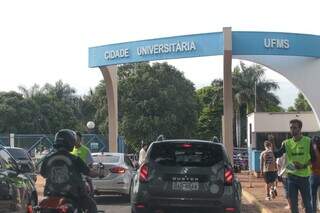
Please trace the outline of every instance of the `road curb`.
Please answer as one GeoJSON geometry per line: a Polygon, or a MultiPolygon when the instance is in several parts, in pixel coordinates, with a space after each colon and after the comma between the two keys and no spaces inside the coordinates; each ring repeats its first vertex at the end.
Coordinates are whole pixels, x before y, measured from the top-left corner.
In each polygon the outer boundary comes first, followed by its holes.
{"type": "Polygon", "coordinates": [[[253,204],[258,207],[261,213],[272,213],[272,211],[263,204],[256,199],[252,194],[242,189],[242,194],[243,196],[248,202],[253,204]]]}

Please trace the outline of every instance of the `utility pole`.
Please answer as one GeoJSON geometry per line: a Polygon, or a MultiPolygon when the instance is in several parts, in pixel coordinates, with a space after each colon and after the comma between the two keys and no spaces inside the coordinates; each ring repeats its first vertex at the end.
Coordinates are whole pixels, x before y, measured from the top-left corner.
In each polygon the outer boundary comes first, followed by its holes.
{"type": "Polygon", "coordinates": [[[257,80],[255,80],[254,85],[254,94],[255,92],[254,96],[255,100],[253,101],[255,101],[254,106],[254,112],[258,112],[257,101],[257,80]]]}

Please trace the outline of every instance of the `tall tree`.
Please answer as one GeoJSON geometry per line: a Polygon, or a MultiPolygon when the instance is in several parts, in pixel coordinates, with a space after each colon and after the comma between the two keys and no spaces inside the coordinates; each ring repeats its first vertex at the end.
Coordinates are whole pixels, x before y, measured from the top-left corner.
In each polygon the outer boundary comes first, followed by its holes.
{"type": "Polygon", "coordinates": [[[32,129],[30,133],[54,133],[60,129],[64,128],[79,129],[81,128],[78,121],[79,117],[79,107],[80,98],[75,93],[77,92],[68,84],[66,84],[61,81],[58,81],[53,85],[46,83],[41,89],[38,85],[33,85],[30,89],[20,86],[19,88],[23,95],[25,99],[32,103],[32,122],[34,125],[34,129],[32,129]]]}
{"type": "Polygon", "coordinates": [[[294,107],[292,107],[292,106],[288,108],[288,111],[312,111],[312,109],[308,102],[305,98],[303,94],[300,92],[299,91],[297,98],[295,98],[294,107]]]}
{"type": "Polygon", "coordinates": [[[119,109],[120,131],[126,138],[127,141],[132,144],[139,144],[141,140],[148,141],[155,140],[158,135],[162,134],[167,138],[190,138],[195,127],[197,119],[197,105],[195,89],[192,83],[184,77],[182,73],[174,67],[165,63],[154,63],[151,67],[149,63],[138,63],[119,67],[119,109]]]}
{"type": "Polygon", "coordinates": [[[235,99],[234,99],[236,126],[236,136],[237,146],[241,146],[242,137],[241,134],[241,114],[244,115],[248,113],[253,112],[255,108],[259,111],[268,111],[270,108],[282,110],[279,106],[280,102],[279,98],[271,91],[273,91],[279,88],[278,84],[274,81],[265,79],[265,71],[263,67],[259,65],[254,64],[250,66],[246,66],[243,62],[240,62],[240,66],[235,67],[233,74],[233,92],[235,99]]]}
{"type": "Polygon", "coordinates": [[[0,121],[0,133],[27,133],[33,130],[34,126],[33,120],[34,116],[33,110],[34,106],[32,102],[27,100],[23,98],[22,94],[16,92],[10,91],[12,92],[0,92],[0,115],[1,113],[0,121]]]}
{"type": "Polygon", "coordinates": [[[221,139],[222,135],[222,124],[223,104],[222,79],[216,79],[210,84],[212,85],[197,90],[197,95],[199,102],[199,118],[196,131],[195,136],[200,139],[211,140],[215,136],[221,139]]]}

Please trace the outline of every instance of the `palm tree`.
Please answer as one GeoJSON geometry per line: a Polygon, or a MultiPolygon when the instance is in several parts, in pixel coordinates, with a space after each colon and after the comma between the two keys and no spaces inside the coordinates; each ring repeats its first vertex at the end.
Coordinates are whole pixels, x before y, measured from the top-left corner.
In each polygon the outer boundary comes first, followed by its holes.
{"type": "Polygon", "coordinates": [[[233,74],[233,86],[234,102],[236,126],[236,136],[237,146],[241,146],[241,116],[242,110],[246,110],[246,114],[253,112],[255,108],[261,111],[266,111],[272,107],[280,105],[280,99],[271,91],[278,89],[279,87],[277,83],[271,80],[266,80],[264,76],[265,75],[265,71],[263,67],[259,65],[255,64],[248,67],[242,62],[240,62],[240,66],[235,67],[233,74]]]}

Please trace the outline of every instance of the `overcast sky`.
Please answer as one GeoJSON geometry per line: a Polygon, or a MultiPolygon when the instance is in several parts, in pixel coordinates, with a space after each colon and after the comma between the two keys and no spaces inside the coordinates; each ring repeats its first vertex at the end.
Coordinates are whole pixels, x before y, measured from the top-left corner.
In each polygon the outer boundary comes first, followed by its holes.
{"type": "MultiPolygon", "coordinates": [[[[286,1],[272,0],[264,1],[252,0],[232,1],[228,0],[216,1],[191,0],[187,1],[161,0],[139,0],[135,1],[107,0],[102,1],[60,0],[49,1],[43,0],[12,0],[0,2],[0,70],[1,74],[0,83],[0,91],[17,90],[19,85],[29,87],[36,83],[42,85],[47,82],[53,84],[60,79],[74,87],[79,94],[86,94],[90,88],[94,88],[103,77],[98,68],[88,68],[88,47],[122,42],[181,35],[223,31],[223,27],[231,26],[233,31],[261,31],[290,32],[320,35],[319,21],[320,17],[318,1],[286,1]]],[[[197,88],[208,85],[214,78],[222,78],[222,57],[206,57],[200,58],[173,60],[167,62],[184,72],[186,77],[192,81],[197,88]]],[[[272,71],[266,71],[268,78],[277,79],[281,87],[277,93],[280,97],[284,107],[292,105],[297,92],[294,86],[284,78],[272,71]]],[[[233,65],[237,65],[238,61],[234,60],[233,65]]]]}

